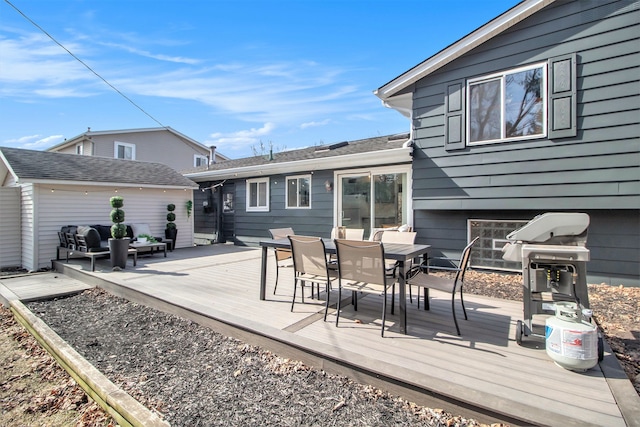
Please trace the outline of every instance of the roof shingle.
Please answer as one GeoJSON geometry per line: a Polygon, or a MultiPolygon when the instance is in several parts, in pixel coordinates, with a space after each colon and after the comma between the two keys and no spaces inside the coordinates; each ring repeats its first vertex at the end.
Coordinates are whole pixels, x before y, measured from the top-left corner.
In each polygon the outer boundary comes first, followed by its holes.
{"type": "Polygon", "coordinates": [[[183,173],[193,173],[218,170],[224,170],[270,164],[292,162],[304,160],[309,160],[363,153],[401,148],[406,141],[410,138],[408,133],[394,135],[377,137],[346,142],[342,142],[320,146],[314,146],[301,149],[273,153],[272,157],[268,154],[224,161],[183,171],[183,173]]]}
{"type": "Polygon", "coordinates": [[[194,187],[195,183],[168,166],[161,163],[135,161],[92,156],[88,156],[5,147],[0,147],[0,154],[21,181],[46,180],[106,183],[117,183],[142,185],[194,187]]]}

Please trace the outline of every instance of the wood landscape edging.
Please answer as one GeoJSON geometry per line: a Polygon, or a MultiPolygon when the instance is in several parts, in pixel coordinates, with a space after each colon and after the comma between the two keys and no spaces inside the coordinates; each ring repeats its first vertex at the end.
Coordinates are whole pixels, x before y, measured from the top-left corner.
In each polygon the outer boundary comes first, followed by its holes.
{"type": "Polygon", "coordinates": [[[116,420],[122,426],[144,427],[149,426],[167,427],[169,424],[114,384],[69,345],[47,325],[18,300],[12,300],[9,308],[18,322],[23,325],[40,344],[58,363],[85,391],[96,402],[116,420]]]}

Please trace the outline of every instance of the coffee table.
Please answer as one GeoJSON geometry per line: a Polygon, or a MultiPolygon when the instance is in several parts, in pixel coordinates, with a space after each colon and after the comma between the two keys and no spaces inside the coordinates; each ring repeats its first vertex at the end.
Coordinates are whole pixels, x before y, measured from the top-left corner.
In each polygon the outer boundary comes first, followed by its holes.
{"type": "Polygon", "coordinates": [[[157,242],[153,243],[149,242],[142,243],[136,242],[132,242],[129,247],[137,250],[139,256],[141,250],[149,250],[152,256],[156,250],[163,250],[164,256],[165,258],[167,255],[167,244],[163,242],[157,242]]]}

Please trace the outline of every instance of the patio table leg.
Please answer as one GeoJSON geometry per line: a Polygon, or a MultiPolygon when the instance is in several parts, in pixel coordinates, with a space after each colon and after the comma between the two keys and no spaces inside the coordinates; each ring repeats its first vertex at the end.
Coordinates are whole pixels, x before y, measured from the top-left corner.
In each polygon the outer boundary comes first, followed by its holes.
{"type": "Polygon", "coordinates": [[[400,261],[398,267],[399,296],[400,326],[400,331],[403,335],[407,333],[407,324],[406,301],[406,283],[405,279],[406,275],[406,269],[407,261],[400,261]]]}
{"type": "Polygon", "coordinates": [[[262,246],[261,268],[260,287],[260,300],[266,300],[266,286],[267,264],[267,252],[268,248],[266,246],[262,246]]]}

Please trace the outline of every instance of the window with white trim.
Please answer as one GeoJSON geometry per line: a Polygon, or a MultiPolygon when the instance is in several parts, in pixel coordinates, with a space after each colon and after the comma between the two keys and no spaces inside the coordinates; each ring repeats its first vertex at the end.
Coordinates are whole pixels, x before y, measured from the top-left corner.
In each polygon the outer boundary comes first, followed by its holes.
{"type": "Polygon", "coordinates": [[[135,144],[128,143],[116,141],[114,141],[114,158],[121,159],[132,160],[136,159],[135,147],[136,148],[135,144]]]}
{"type": "Polygon", "coordinates": [[[248,179],[246,182],[246,211],[251,212],[269,212],[269,178],[260,178],[258,179],[248,179]]]}
{"type": "Polygon", "coordinates": [[[514,139],[538,138],[546,136],[546,112],[547,107],[546,92],[546,77],[547,69],[546,64],[537,64],[529,66],[502,72],[467,81],[467,136],[469,145],[506,141],[514,139]]]}
{"type": "Polygon", "coordinates": [[[79,155],[83,155],[83,145],[84,144],[80,143],[75,146],[76,150],[76,154],[79,155]]]}
{"type": "Polygon", "coordinates": [[[206,166],[208,163],[208,158],[207,156],[197,155],[198,154],[194,155],[194,167],[206,166]]]}
{"type": "Polygon", "coordinates": [[[292,176],[286,178],[286,208],[311,208],[311,175],[304,175],[302,176],[292,176]]]}

